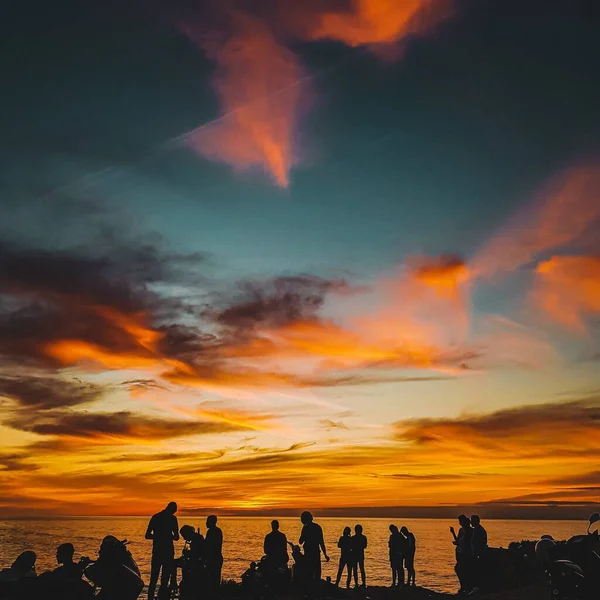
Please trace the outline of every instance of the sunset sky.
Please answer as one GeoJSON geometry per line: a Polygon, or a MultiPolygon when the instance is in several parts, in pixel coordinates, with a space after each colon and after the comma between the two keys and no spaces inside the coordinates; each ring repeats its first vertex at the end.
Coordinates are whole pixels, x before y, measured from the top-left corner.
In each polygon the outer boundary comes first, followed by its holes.
{"type": "Polygon", "coordinates": [[[591,2],[539,0],[311,0],[41,1],[21,0],[1,22],[0,181],[0,512],[9,515],[147,514],[174,498],[183,510],[260,511],[364,508],[481,505],[481,512],[522,507],[585,506],[599,501],[600,475],[600,43],[591,2]]]}

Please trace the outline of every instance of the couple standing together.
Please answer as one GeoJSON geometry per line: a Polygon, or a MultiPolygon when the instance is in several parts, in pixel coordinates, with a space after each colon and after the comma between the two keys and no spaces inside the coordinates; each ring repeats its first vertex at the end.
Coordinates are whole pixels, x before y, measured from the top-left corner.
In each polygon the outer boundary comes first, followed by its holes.
{"type": "Polygon", "coordinates": [[[404,526],[399,529],[396,525],[392,524],[389,526],[390,536],[388,544],[389,548],[390,565],[392,572],[392,587],[399,587],[405,585],[404,567],[407,573],[406,585],[415,585],[416,573],[415,575],[414,561],[416,549],[416,539],[413,533],[404,526]]]}
{"type": "Polygon", "coordinates": [[[359,524],[354,527],[355,534],[351,535],[352,533],[350,527],[344,527],[343,534],[339,539],[338,546],[341,552],[339,566],[335,584],[338,588],[344,569],[347,569],[347,576],[346,587],[349,589],[352,577],[354,577],[355,587],[359,587],[358,580],[358,569],[360,568],[362,583],[362,587],[366,587],[365,566],[364,568],[365,555],[364,553],[367,546],[367,538],[363,533],[363,527],[359,524]]]}

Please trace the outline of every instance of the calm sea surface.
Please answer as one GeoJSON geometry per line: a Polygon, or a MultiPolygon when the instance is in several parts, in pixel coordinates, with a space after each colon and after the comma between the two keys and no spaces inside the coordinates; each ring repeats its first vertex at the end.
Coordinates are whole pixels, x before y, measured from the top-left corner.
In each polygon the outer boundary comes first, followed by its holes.
{"type": "MultiPolygon", "coordinates": [[[[60,543],[73,542],[77,555],[88,555],[94,559],[102,537],[109,534],[130,540],[129,548],[137,562],[147,584],[151,543],[143,539],[148,519],[135,517],[110,518],[88,517],[50,520],[16,520],[0,521],[0,567],[8,566],[19,553],[27,549],[34,550],[38,556],[38,574],[55,566],[55,549],[60,543]]],[[[405,525],[416,534],[417,542],[416,567],[418,584],[440,591],[455,591],[457,587],[453,570],[454,550],[448,528],[452,521],[436,519],[400,519],[393,520],[399,527],[405,525]]],[[[387,548],[389,519],[317,518],[324,530],[326,543],[332,561],[323,567],[323,576],[335,577],[339,555],[337,540],[345,525],[352,526],[361,523],[368,538],[366,555],[367,585],[388,585],[390,577],[387,548]]],[[[250,561],[260,559],[264,536],[270,529],[270,518],[224,517],[218,521],[224,533],[224,562],[223,574],[225,578],[238,580],[250,561]]],[[[537,539],[544,534],[550,534],[560,540],[585,531],[585,526],[580,521],[539,521],[492,520],[484,522],[492,547],[507,546],[511,540],[537,539]]],[[[301,527],[298,519],[280,518],[281,528],[290,541],[297,542],[301,527]]],[[[199,525],[203,534],[206,528],[202,519],[179,517],[179,524],[199,525]]],[[[176,545],[177,550],[182,545],[179,541],[176,545]]]]}

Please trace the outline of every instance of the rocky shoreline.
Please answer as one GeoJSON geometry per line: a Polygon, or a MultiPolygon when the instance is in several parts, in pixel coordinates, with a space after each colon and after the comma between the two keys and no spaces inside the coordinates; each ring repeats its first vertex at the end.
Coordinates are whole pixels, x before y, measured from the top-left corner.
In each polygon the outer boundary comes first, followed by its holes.
{"type": "MultiPolygon", "coordinates": [[[[437,592],[424,587],[389,588],[391,587],[374,586],[374,587],[352,589],[348,590],[340,588],[331,593],[325,592],[323,596],[324,600],[335,600],[339,599],[354,600],[447,600],[462,597],[457,594],[437,592]]],[[[541,583],[536,583],[509,590],[494,592],[484,592],[468,597],[477,600],[548,600],[548,588],[541,583]]],[[[222,596],[228,600],[241,600],[248,597],[238,583],[229,582],[222,587],[223,592],[222,596]]],[[[303,600],[303,593],[291,591],[283,595],[277,596],[277,600],[303,600]]]]}

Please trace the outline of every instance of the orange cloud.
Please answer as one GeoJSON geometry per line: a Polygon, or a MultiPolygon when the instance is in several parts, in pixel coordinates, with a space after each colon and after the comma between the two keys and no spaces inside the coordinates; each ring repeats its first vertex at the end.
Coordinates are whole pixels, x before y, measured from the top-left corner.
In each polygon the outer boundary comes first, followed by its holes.
{"type": "Polygon", "coordinates": [[[600,258],[585,256],[555,256],[550,259],[539,264],[536,270],[536,282],[534,287],[533,296],[536,303],[555,321],[566,327],[579,332],[586,331],[586,317],[600,313],[600,258]]]}
{"type": "Polygon", "coordinates": [[[533,405],[501,410],[486,414],[466,415],[452,419],[436,418],[401,421],[395,424],[397,440],[411,444],[414,451],[425,460],[427,455],[454,460],[453,456],[460,456],[463,465],[478,464],[484,459],[488,465],[500,466],[513,463],[516,458],[533,463],[556,464],[568,459],[586,465],[595,464],[600,451],[600,430],[597,425],[600,419],[600,404],[596,398],[569,402],[533,405]]]}
{"type": "MultiPolygon", "coordinates": [[[[149,419],[126,413],[95,415],[66,413],[33,425],[24,418],[23,425],[41,435],[65,435],[65,443],[47,447],[44,453],[24,451],[0,455],[0,463],[6,469],[4,505],[18,498],[25,509],[33,506],[78,514],[93,507],[96,513],[115,513],[115,500],[130,502],[146,511],[144,500],[149,490],[168,495],[176,488],[183,510],[197,508],[199,503],[224,509],[316,506],[334,507],[355,506],[381,507],[408,504],[423,506],[447,504],[450,497],[454,503],[527,503],[529,499],[593,501],[600,481],[596,466],[600,450],[598,399],[591,398],[572,402],[519,407],[485,414],[399,421],[368,443],[299,443],[277,448],[248,445],[210,453],[202,452],[153,451],[152,446],[135,450],[142,454],[133,477],[130,468],[136,455],[122,455],[118,446],[147,440],[154,442],[179,436],[241,429],[236,424],[149,419]],[[74,457],[71,444],[79,443],[79,451],[74,457]],[[62,500],[56,506],[53,501],[43,502],[43,497],[62,500]],[[509,487],[513,498],[505,499],[509,487]],[[360,503],[355,499],[360,489],[360,503]]],[[[347,433],[352,440],[356,433],[349,423],[347,433]]]]}
{"type": "Polygon", "coordinates": [[[227,163],[237,169],[259,168],[270,174],[276,184],[285,188],[289,182],[289,172],[296,160],[295,135],[301,110],[302,92],[305,85],[303,68],[294,53],[278,42],[266,23],[245,13],[231,10],[231,31],[225,41],[214,41],[207,49],[208,55],[216,61],[217,71],[213,83],[219,98],[223,114],[221,118],[205,127],[201,127],[190,138],[191,145],[207,158],[227,163]]]}
{"type": "Polygon", "coordinates": [[[106,349],[96,344],[74,339],[75,340],[61,340],[47,343],[43,348],[44,353],[49,357],[54,359],[64,365],[71,365],[85,361],[95,362],[110,369],[151,368],[157,364],[157,359],[151,355],[142,355],[135,351],[128,352],[124,351],[114,351],[106,349]]]}
{"type": "Polygon", "coordinates": [[[378,44],[394,44],[409,35],[422,34],[448,15],[450,11],[450,2],[433,2],[429,0],[405,0],[401,2],[394,0],[351,0],[349,9],[343,11],[325,12],[317,16],[314,26],[309,35],[313,39],[330,39],[340,41],[349,46],[354,47],[378,44]]]}
{"type": "Polygon", "coordinates": [[[222,108],[220,117],[192,132],[186,138],[195,150],[210,160],[223,162],[239,170],[259,169],[269,174],[275,183],[282,187],[288,187],[290,170],[298,160],[296,137],[301,115],[307,104],[309,80],[298,58],[288,46],[296,40],[311,41],[330,39],[338,40],[350,46],[393,44],[410,35],[425,33],[448,14],[451,0],[410,0],[399,2],[392,0],[352,0],[346,10],[330,11],[320,3],[282,3],[261,15],[260,6],[253,7],[254,13],[244,12],[226,0],[217,5],[217,14],[212,16],[221,26],[211,31],[199,32],[187,18],[181,26],[188,36],[203,48],[216,65],[216,74],[212,82],[222,108]]]}
{"type": "Polygon", "coordinates": [[[600,168],[593,166],[571,169],[553,182],[543,191],[537,203],[525,212],[518,213],[511,222],[485,245],[473,261],[473,268],[476,274],[483,277],[491,277],[520,268],[535,261],[541,254],[574,244],[585,247],[593,241],[593,228],[600,218],[600,168]]]}

